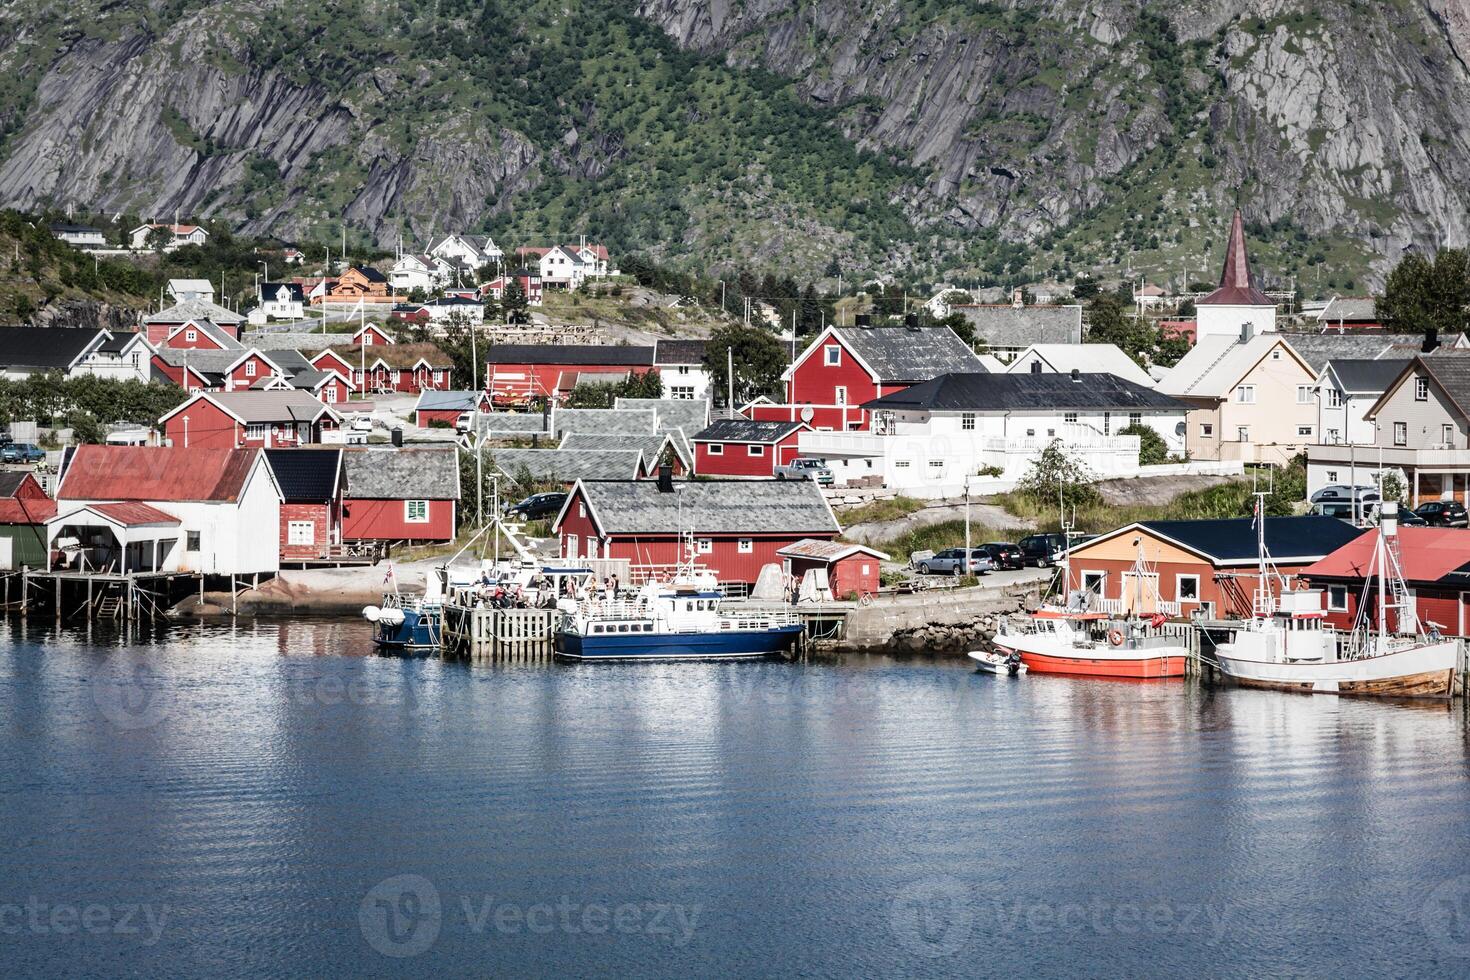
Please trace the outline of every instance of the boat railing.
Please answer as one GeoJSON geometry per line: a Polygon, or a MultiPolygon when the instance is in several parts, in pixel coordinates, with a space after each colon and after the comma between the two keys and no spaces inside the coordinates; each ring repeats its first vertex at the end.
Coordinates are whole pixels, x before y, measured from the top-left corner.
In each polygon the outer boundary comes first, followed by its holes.
{"type": "Polygon", "coordinates": [[[747,630],[766,629],[800,624],[800,618],[795,611],[788,609],[741,609],[724,606],[720,608],[718,621],[720,630],[747,630]]]}
{"type": "MultiPolygon", "coordinates": [[[[1089,606],[1092,610],[1106,613],[1110,615],[1128,615],[1135,605],[1127,599],[1121,598],[1114,599],[1098,597],[1092,597],[1089,602],[1089,606]]],[[[1172,616],[1181,616],[1181,604],[1177,601],[1159,599],[1153,600],[1145,604],[1152,606],[1161,614],[1172,616]]],[[[1147,609],[1144,614],[1149,614],[1147,609]]]]}

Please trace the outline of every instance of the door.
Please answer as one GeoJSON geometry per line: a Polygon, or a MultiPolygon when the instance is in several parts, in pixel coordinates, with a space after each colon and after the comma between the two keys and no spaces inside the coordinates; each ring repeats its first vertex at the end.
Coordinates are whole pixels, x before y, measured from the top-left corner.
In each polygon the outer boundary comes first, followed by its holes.
{"type": "Polygon", "coordinates": [[[1121,601],[1123,611],[1143,615],[1150,615],[1158,611],[1159,583],[1159,576],[1157,572],[1140,575],[1132,571],[1123,572],[1121,601]]]}

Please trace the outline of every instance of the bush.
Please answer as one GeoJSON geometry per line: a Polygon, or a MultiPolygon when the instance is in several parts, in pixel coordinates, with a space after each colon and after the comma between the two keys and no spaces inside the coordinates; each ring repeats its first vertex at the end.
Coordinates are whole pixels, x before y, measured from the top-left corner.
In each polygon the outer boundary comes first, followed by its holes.
{"type": "Polygon", "coordinates": [[[1156,430],[1139,422],[1119,430],[1119,435],[1136,435],[1140,438],[1139,465],[1156,465],[1164,463],[1168,460],[1168,452],[1166,443],[1156,430]]]}
{"type": "Polygon", "coordinates": [[[1091,473],[1079,460],[1068,454],[1060,439],[1056,439],[1038,456],[1017,486],[1016,493],[1044,507],[1060,504],[1068,509],[1095,506],[1101,502],[1101,496],[1094,484],[1095,479],[1091,473]]]}
{"type": "Polygon", "coordinates": [[[1004,475],[1004,468],[994,465],[987,465],[979,468],[976,475],[983,477],[1000,477],[1004,475]]]}

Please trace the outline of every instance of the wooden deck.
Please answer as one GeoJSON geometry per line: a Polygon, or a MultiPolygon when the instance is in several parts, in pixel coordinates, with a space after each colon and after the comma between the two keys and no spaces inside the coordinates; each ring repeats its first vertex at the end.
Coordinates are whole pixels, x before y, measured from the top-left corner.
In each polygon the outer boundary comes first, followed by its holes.
{"type": "Polygon", "coordinates": [[[447,603],[442,610],[441,649],[442,655],[505,662],[543,662],[551,659],[553,651],[552,640],[557,614],[555,609],[498,609],[486,606],[469,607],[447,603]]]}

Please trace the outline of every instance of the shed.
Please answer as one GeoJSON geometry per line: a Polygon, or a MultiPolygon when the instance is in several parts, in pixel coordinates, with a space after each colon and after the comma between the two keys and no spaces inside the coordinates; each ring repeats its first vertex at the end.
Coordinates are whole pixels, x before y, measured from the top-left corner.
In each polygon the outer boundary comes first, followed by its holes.
{"type": "Polygon", "coordinates": [[[830,540],[806,538],[778,550],[777,554],[784,560],[784,573],[797,583],[798,595],[803,598],[856,598],[876,592],[880,584],[880,562],[890,559],[888,555],[863,545],[830,540]]]}
{"type": "Polygon", "coordinates": [[[350,448],[344,451],[344,465],[348,488],[344,496],[343,531],[344,540],[403,541],[416,542],[453,540],[455,534],[457,505],[460,495],[458,448],[453,446],[392,448],[350,448]]]}
{"type": "Polygon", "coordinates": [[[56,513],[56,506],[31,472],[0,471],[0,571],[14,571],[26,567],[46,567],[46,539],[44,525],[56,513]]]}
{"type": "Polygon", "coordinates": [[[343,497],[346,484],[341,449],[298,448],[265,450],[265,455],[280,489],[282,498],[279,533],[279,548],[282,561],[310,561],[329,557],[333,548],[342,544],[343,497]]]}

